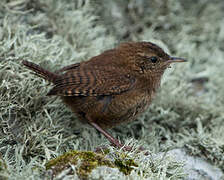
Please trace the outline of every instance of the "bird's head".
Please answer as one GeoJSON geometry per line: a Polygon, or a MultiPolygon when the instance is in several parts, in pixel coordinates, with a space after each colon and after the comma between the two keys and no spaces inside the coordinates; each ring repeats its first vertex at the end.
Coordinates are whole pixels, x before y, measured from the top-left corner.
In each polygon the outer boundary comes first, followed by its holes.
{"type": "Polygon", "coordinates": [[[162,75],[165,70],[165,69],[169,67],[171,63],[182,62],[186,62],[186,60],[182,58],[174,57],[171,56],[164,52],[164,50],[158,46],[150,42],[131,42],[129,43],[124,43],[119,46],[120,50],[126,51],[126,53],[129,58],[127,58],[128,60],[127,64],[133,69],[131,70],[137,71],[138,73],[147,75],[151,76],[155,75],[156,76],[162,75]]]}

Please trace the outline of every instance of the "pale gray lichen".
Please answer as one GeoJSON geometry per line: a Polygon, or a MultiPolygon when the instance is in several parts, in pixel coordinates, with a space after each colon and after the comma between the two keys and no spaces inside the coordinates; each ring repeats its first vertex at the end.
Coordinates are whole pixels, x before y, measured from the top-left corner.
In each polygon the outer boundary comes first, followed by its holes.
{"type": "MultiPolygon", "coordinates": [[[[160,91],[148,111],[136,121],[109,131],[116,137],[120,136],[122,142],[129,143],[131,137],[136,139],[131,141],[134,145],[139,146],[141,142],[154,158],[148,158],[135,152],[131,154],[138,163],[138,167],[131,172],[128,176],[103,169],[98,168],[92,172],[89,178],[100,177],[105,180],[114,177],[121,179],[133,178],[164,179],[183,179],[185,176],[183,163],[166,156],[162,160],[156,155],[177,148],[184,148],[188,154],[202,158],[213,166],[219,167],[224,173],[224,141],[223,137],[224,125],[224,115],[223,111],[224,99],[224,65],[223,61],[224,57],[223,47],[224,39],[223,6],[222,0],[175,1],[119,0],[112,1],[102,0],[68,0],[64,1],[44,0],[1,0],[0,5],[0,148],[1,158],[5,165],[4,177],[11,179],[42,179],[47,176],[44,164],[51,159],[71,150],[94,150],[97,146],[108,143],[106,139],[93,129],[81,124],[77,119],[61,102],[58,98],[45,96],[49,89],[48,83],[33,74],[21,65],[21,59],[29,60],[39,64],[53,71],[66,65],[87,59],[107,49],[114,47],[119,41],[133,40],[138,41],[143,40],[152,41],[158,44],[171,54],[187,58],[190,62],[183,64],[174,64],[164,75],[160,91]],[[101,177],[102,172],[108,172],[105,176],[101,177]]],[[[112,147],[110,152],[117,152],[112,147]]]]}

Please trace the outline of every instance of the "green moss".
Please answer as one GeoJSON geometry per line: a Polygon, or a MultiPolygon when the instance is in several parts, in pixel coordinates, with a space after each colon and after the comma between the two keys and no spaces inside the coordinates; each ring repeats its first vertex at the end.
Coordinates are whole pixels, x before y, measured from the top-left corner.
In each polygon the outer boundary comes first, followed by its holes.
{"type": "Polygon", "coordinates": [[[121,160],[123,159],[116,159],[115,162],[115,164],[121,172],[122,172],[126,175],[129,175],[133,169],[133,166],[138,167],[138,166],[134,161],[133,159],[121,160]]]}
{"type": "MultiPolygon", "coordinates": [[[[46,165],[46,169],[52,169],[53,171],[53,176],[55,176],[72,165],[77,165],[79,160],[80,164],[81,163],[77,169],[77,172],[79,176],[83,178],[87,178],[89,173],[91,173],[92,170],[99,166],[102,166],[115,167],[112,161],[106,159],[104,154],[98,154],[93,152],[87,151],[70,151],[72,152],[68,152],[61,156],[48,162],[46,165]]],[[[71,174],[72,174],[72,172],[68,172],[71,174]]]]}
{"type": "MultiPolygon", "coordinates": [[[[94,168],[101,166],[105,166],[113,168],[117,168],[123,173],[126,175],[130,174],[133,169],[133,166],[137,167],[138,165],[133,161],[135,160],[128,158],[126,155],[125,158],[122,154],[118,154],[118,158],[113,161],[109,159],[105,158],[106,154],[100,154],[89,151],[70,151],[72,152],[68,152],[61,156],[57,157],[57,158],[50,161],[45,165],[47,170],[51,169],[53,171],[53,175],[54,177],[61,173],[64,170],[68,168],[72,165],[78,165],[77,168],[77,174],[82,178],[87,178],[90,173],[91,173],[94,168]],[[77,164],[80,163],[79,165],[77,164]]],[[[68,173],[72,175],[72,171],[68,173]]]]}
{"type": "Polygon", "coordinates": [[[110,152],[110,150],[106,148],[104,149],[103,150],[104,155],[105,154],[109,154],[110,152]]]}

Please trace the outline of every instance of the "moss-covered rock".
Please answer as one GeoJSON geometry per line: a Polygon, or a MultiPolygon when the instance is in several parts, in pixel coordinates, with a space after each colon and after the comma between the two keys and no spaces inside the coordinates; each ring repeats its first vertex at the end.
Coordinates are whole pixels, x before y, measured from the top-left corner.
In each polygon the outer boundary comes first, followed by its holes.
{"type": "Polygon", "coordinates": [[[129,173],[133,170],[133,166],[137,167],[138,166],[134,161],[133,159],[121,160],[123,159],[116,159],[114,163],[115,163],[115,164],[121,172],[122,172],[126,175],[131,174],[129,173]]]}
{"type": "MultiPolygon", "coordinates": [[[[79,177],[85,179],[88,177],[88,176],[92,171],[94,169],[101,166],[105,166],[113,168],[117,168],[123,173],[126,175],[130,174],[133,169],[134,165],[136,167],[138,166],[136,162],[132,159],[127,157],[120,158],[123,156],[118,154],[117,159],[113,160],[106,157],[106,154],[101,154],[89,151],[70,151],[54,159],[53,159],[46,163],[46,166],[45,164],[47,170],[52,170],[53,172],[53,177],[57,176],[59,174],[63,171],[68,169],[72,166],[74,166],[79,177]]],[[[73,174],[72,167],[68,173],[69,174],[73,174]]]]}

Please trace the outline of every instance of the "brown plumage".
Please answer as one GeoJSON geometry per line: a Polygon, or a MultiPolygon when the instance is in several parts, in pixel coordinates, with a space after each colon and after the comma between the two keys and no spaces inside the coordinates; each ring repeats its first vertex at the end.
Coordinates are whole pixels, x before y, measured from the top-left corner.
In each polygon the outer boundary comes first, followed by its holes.
{"type": "MultiPolygon", "coordinates": [[[[124,43],[114,49],[108,50],[99,55],[94,57],[87,61],[70,65],[61,69],[54,73],[50,72],[35,64],[27,61],[23,61],[23,64],[35,72],[40,76],[53,83],[54,86],[47,95],[56,95],[61,97],[64,103],[68,105],[79,118],[81,120],[90,124],[106,136],[113,145],[120,147],[123,145],[105,131],[105,128],[111,128],[123,122],[131,121],[137,118],[138,115],[145,111],[150,104],[154,96],[156,91],[159,87],[161,78],[166,68],[169,67],[172,62],[185,62],[185,59],[171,57],[155,44],[148,42],[132,42],[128,43],[124,43]]],[[[125,147],[126,150],[130,150],[130,147],[125,147]]]]}

